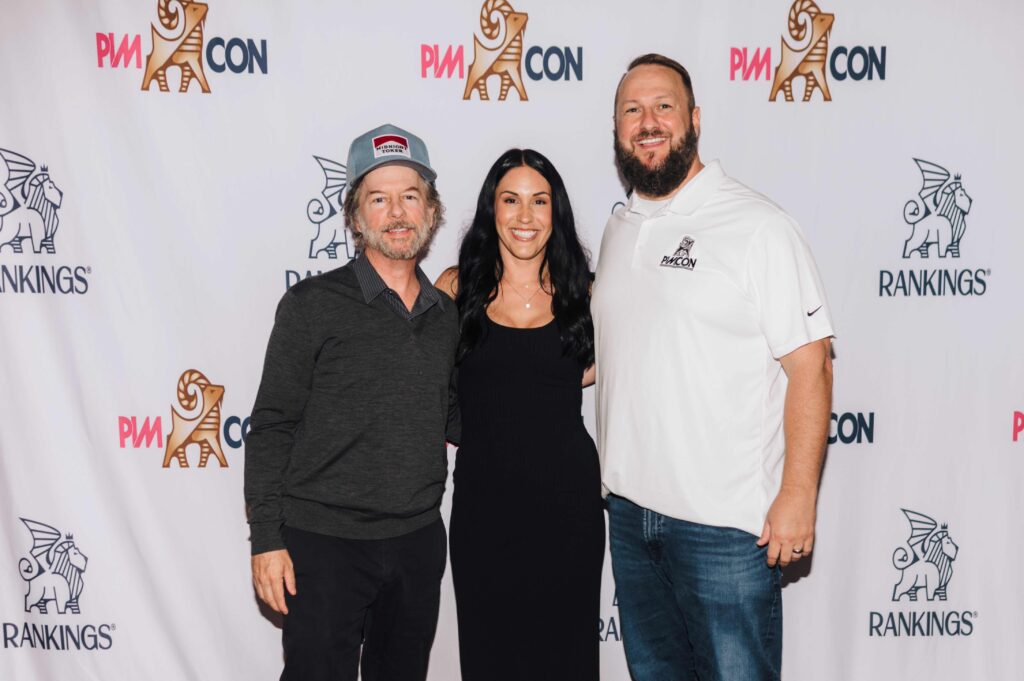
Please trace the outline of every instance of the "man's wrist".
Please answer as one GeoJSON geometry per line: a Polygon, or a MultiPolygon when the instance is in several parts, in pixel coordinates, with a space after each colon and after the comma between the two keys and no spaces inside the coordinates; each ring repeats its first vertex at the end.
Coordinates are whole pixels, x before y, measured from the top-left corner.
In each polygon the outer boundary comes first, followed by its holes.
{"type": "Polygon", "coordinates": [[[779,495],[783,495],[803,499],[816,504],[818,490],[817,485],[798,484],[790,483],[783,483],[780,488],[779,495]]]}
{"type": "Polygon", "coordinates": [[[286,548],[281,532],[282,523],[275,521],[276,522],[256,523],[250,523],[250,530],[251,555],[256,555],[267,552],[286,548]]]}

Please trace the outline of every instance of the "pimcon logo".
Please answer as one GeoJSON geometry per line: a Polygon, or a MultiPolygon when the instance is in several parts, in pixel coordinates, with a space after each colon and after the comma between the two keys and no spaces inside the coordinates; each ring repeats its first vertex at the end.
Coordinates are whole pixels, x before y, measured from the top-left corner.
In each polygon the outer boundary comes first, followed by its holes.
{"type": "Polygon", "coordinates": [[[691,255],[691,249],[694,247],[695,241],[691,236],[684,236],[679,245],[672,254],[666,254],[661,258],[660,266],[664,267],[677,268],[692,271],[697,263],[697,258],[691,255]]]}
{"type": "MultiPolygon", "coordinates": [[[[946,262],[959,262],[961,255],[961,242],[966,232],[968,215],[973,205],[973,200],[966,190],[960,174],[953,175],[945,168],[933,162],[914,158],[920,173],[920,190],[904,206],[903,219],[909,230],[902,246],[901,256],[906,261],[919,260],[922,265],[933,257],[946,262]]],[[[987,268],[934,268],[920,267],[879,271],[879,297],[980,296],[986,292],[991,269],[987,268]]]]}
{"type": "Polygon", "coordinates": [[[27,530],[32,544],[18,563],[19,573],[26,586],[24,602],[25,621],[13,622],[4,621],[2,627],[4,649],[67,650],[107,650],[112,648],[115,625],[108,623],[97,624],[83,623],[76,618],[75,623],[38,621],[45,616],[64,618],[69,615],[83,615],[80,601],[85,585],[84,576],[90,560],[77,545],[73,535],[63,533],[53,526],[34,520],[22,517],[21,521],[27,530]]]}
{"type": "MultiPolygon", "coordinates": [[[[342,265],[357,257],[359,253],[352,235],[345,225],[343,211],[344,194],[347,187],[347,171],[345,165],[327,158],[314,155],[313,157],[321,169],[323,186],[318,195],[314,197],[307,203],[306,210],[307,219],[313,226],[313,238],[309,241],[308,258],[312,260],[328,261],[337,260],[342,265]]],[[[290,269],[285,272],[286,289],[306,278],[322,273],[323,270],[306,267],[301,269],[290,269]]]]}
{"type": "Polygon", "coordinates": [[[860,444],[865,443],[870,444],[874,443],[875,412],[846,412],[841,414],[831,413],[828,440],[828,445],[845,444],[860,444]]]}
{"type": "Polygon", "coordinates": [[[249,430],[249,417],[230,416],[222,421],[222,407],[225,391],[224,385],[213,384],[200,370],[189,369],[181,374],[177,383],[176,404],[171,405],[171,431],[164,437],[164,422],[160,416],[118,416],[118,425],[120,449],[163,448],[162,467],[190,468],[190,459],[200,468],[206,468],[212,455],[221,468],[227,468],[229,464],[221,444],[221,434],[230,449],[238,449],[243,446],[249,430]],[[198,447],[198,458],[195,451],[198,447]]]}
{"type": "MultiPolygon", "coordinates": [[[[206,40],[205,29],[209,13],[209,4],[191,0],[157,0],[157,21],[151,24],[151,47],[146,59],[140,90],[149,91],[155,84],[160,92],[169,92],[172,86],[167,73],[177,74],[178,93],[188,92],[193,82],[201,93],[210,93],[211,89],[206,73],[206,65],[214,73],[254,74],[258,72],[264,75],[268,73],[268,53],[266,39],[212,37],[206,40]]],[[[95,36],[97,67],[143,69],[141,34],[116,34],[112,32],[97,32],[95,36]]]]}
{"type": "Polygon", "coordinates": [[[13,294],[84,294],[88,292],[92,268],[85,265],[54,263],[47,257],[57,255],[57,234],[60,223],[59,213],[64,201],[64,194],[45,164],[38,167],[31,158],[12,150],[0,147],[0,257],[10,262],[0,262],[0,293],[13,294]],[[42,255],[42,262],[32,262],[42,255]]]}
{"type": "Polygon", "coordinates": [[[823,11],[813,0],[795,0],[789,8],[786,32],[780,38],[779,50],[774,59],[771,47],[730,47],[730,81],[771,81],[768,98],[770,102],[776,102],[781,94],[785,102],[795,102],[794,83],[798,79],[803,82],[802,102],[810,102],[817,90],[822,101],[832,102],[829,77],[836,81],[886,80],[886,46],[830,46],[830,39],[836,20],[835,14],[823,11]]]}
{"type": "Polygon", "coordinates": [[[488,86],[492,77],[498,80],[497,101],[506,101],[511,91],[515,91],[519,101],[525,102],[529,100],[523,74],[531,81],[583,81],[583,47],[531,46],[525,48],[525,37],[529,14],[517,10],[506,0],[485,0],[479,14],[479,33],[473,33],[473,59],[467,71],[465,64],[465,49],[463,45],[446,45],[443,52],[440,44],[420,44],[421,79],[452,79],[456,73],[459,80],[465,79],[462,100],[471,100],[475,94],[480,101],[490,101],[493,92],[488,86]]]}
{"type": "Polygon", "coordinates": [[[1013,415],[1012,438],[1013,442],[1017,442],[1024,439],[1024,412],[1020,411],[1014,411],[1013,415]]]}
{"type": "Polygon", "coordinates": [[[909,525],[909,531],[905,544],[897,547],[892,554],[892,564],[897,572],[891,591],[891,602],[901,609],[869,612],[869,637],[951,637],[972,635],[977,611],[962,609],[943,610],[940,605],[948,600],[948,589],[959,550],[945,523],[940,526],[932,517],[913,510],[901,509],[909,525]],[[925,608],[915,607],[919,603],[926,603],[925,608]]]}

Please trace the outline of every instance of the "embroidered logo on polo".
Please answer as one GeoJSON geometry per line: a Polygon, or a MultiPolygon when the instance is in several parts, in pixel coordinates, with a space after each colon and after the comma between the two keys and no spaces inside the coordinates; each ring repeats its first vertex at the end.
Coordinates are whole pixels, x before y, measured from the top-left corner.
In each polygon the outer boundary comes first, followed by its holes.
{"type": "Polygon", "coordinates": [[[695,242],[692,237],[685,236],[681,241],[673,254],[663,256],[659,266],[666,267],[693,270],[697,263],[697,259],[691,256],[691,250],[695,242]]]}
{"type": "Polygon", "coordinates": [[[399,156],[410,157],[409,145],[408,139],[403,136],[395,134],[385,134],[373,138],[372,142],[374,154],[374,158],[378,158],[399,155],[399,156]]]}
{"type": "Polygon", "coordinates": [[[892,565],[899,573],[887,595],[893,604],[891,612],[869,612],[869,637],[943,637],[970,636],[974,630],[974,621],[978,616],[977,611],[959,608],[948,610],[937,609],[948,599],[947,589],[953,575],[953,567],[960,550],[950,534],[947,524],[940,524],[930,516],[905,508],[901,510],[909,525],[909,534],[903,544],[895,548],[892,555],[892,565]]]}

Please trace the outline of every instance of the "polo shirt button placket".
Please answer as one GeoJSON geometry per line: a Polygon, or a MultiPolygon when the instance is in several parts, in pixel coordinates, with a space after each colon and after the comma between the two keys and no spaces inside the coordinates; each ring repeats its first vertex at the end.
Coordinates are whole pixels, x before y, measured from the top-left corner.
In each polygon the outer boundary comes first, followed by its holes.
{"type": "Polygon", "coordinates": [[[638,269],[643,267],[642,257],[646,250],[648,240],[648,236],[653,218],[649,218],[642,221],[639,228],[632,259],[632,269],[638,269]]]}

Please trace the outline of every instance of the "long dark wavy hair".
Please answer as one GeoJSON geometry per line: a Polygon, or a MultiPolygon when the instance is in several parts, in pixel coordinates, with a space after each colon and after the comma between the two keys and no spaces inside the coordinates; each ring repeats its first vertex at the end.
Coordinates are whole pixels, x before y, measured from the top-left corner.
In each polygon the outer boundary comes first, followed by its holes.
{"type": "Polygon", "coordinates": [[[552,310],[561,336],[564,355],[574,357],[585,367],[594,362],[594,333],[590,307],[590,288],[592,280],[588,256],[577,235],[574,217],[564,182],[552,163],[543,155],[531,149],[510,149],[499,157],[489,170],[479,194],[475,215],[463,238],[459,253],[457,305],[460,315],[460,341],[456,362],[461,362],[480,342],[486,331],[486,306],[496,298],[503,270],[495,218],[495,196],[498,185],[507,172],[518,167],[530,167],[543,176],[551,186],[552,214],[552,232],[546,246],[540,271],[541,283],[547,270],[552,290],[552,310]]]}

